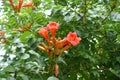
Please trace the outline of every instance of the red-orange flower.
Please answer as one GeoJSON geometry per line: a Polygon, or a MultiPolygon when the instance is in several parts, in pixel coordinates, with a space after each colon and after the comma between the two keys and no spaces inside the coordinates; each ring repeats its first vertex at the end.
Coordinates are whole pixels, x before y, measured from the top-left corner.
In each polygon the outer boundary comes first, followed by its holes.
{"type": "Polygon", "coordinates": [[[66,40],[72,44],[74,46],[75,46],[80,42],[81,38],[77,37],[77,36],[76,32],[71,33],[73,32],[69,32],[66,38],[66,40]]]}
{"type": "Polygon", "coordinates": [[[66,39],[62,39],[64,40],[57,41],[56,47],[58,48],[62,48],[64,46],[69,43],[66,39]]]}
{"type": "Polygon", "coordinates": [[[33,6],[32,0],[28,3],[23,5],[22,7],[32,7],[30,8],[34,9],[34,4],[33,6]]]}
{"type": "Polygon", "coordinates": [[[38,32],[38,34],[43,36],[47,41],[49,41],[48,30],[48,28],[46,27],[41,28],[38,32]]]}
{"type": "Polygon", "coordinates": [[[47,26],[49,29],[52,35],[52,37],[55,37],[56,31],[59,27],[59,24],[55,22],[50,22],[47,26]]]}

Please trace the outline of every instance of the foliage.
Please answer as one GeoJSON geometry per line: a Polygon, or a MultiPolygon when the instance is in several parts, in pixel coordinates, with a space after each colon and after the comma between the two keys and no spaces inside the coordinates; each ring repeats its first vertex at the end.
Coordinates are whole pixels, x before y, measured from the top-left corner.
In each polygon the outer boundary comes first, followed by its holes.
{"type": "MultiPolygon", "coordinates": [[[[33,2],[35,7],[34,9],[28,8],[30,7],[23,8],[22,7],[20,12],[15,12],[8,0],[3,0],[3,7],[0,8],[3,12],[2,18],[1,16],[0,19],[0,30],[3,30],[5,33],[6,43],[4,44],[0,44],[0,51],[4,50],[5,54],[1,53],[0,54],[0,79],[11,80],[119,80],[120,78],[120,25],[120,1],[118,0],[33,0],[33,2]],[[37,46],[44,40],[41,36],[38,35],[38,30],[42,27],[47,25],[50,21],[58,22],[61,26],[58,31],[56,37],[61,36],[61,39],[65,37],[69,31],[76,32],[77,32],[78,36],[82,38],[80,44],[74,47],[72,47],[68,50],[63,53],[58,59],[59,69],[59,73],[58,77],[54,77],[53,73],[48,73],[48,70],[50,66],[49,58],[47,54],[46,55],[44,51],[38,50],[37,46]],[[31,24],[32,22],[32,24],[30,28],[22,31],[18,31],[21,30],[20,26],[25,27],[31,24]]],[[[27,3],[30,1],[24,0],[23,4],[27,3]]],[[[17,4],[18,0],[12,0],[17,4]]]]}

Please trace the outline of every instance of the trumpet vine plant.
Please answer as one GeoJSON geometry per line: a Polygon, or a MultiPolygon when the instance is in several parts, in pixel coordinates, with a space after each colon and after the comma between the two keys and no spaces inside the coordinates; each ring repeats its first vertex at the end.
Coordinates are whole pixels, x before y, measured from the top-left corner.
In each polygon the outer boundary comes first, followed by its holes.
{"type": "Polygon", "coordinates": [[[66,37],[63,39],[61,39],[61,37],[56,38],[56,32],[60,26],[58,23],[54,22],[50,22],[46,27],[41,28],[38,32],[38,34],[42,36],[46,41],[48,43],[43,42],[38,46],[37,46],[39,49],[44,51],[49,55],[52,67],[51,66],[49,72],[52,72],[50,71],[54,72],[54,76],[55,76],[57,77],[59,73],[59,66],[57,62],[58,57],[64,53],[64,51],[65,51],[71,47],[71,46],[75,46],[79,44],[81,40],[81,38],[77,36],[77,33],[75,32],[69,32],[67,36],[68,37],[66,37]]]}

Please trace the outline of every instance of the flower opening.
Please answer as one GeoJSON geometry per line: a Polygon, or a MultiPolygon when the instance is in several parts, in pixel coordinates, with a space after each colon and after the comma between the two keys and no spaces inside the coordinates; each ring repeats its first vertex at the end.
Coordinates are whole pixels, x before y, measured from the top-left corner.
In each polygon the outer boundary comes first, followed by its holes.
{"type": "Polygon", "coordinates": [[[67,39],[68,43],[69,42],[74,46],[76,46],[78,43],[79,45],[79,43],[81,39],[82,38],[77,37],[77,36],[76,32],[71,33],[73,32],[69,32],[66,39],[67,39]]]}
{"type": "Polygon", "coordinates": [[[38,32],[38,34],[43,36],[48,42],[49,38],[48,33],[48,28],[46,27],[41,28],[38,32]]]}
{"type": "Polygon", "coordinates": [[[52,35],[52,37],[55,37],[56,31],[59,27],[59,24],[55,22],[50,22],[47,26],[49,29],[52,35]]]}

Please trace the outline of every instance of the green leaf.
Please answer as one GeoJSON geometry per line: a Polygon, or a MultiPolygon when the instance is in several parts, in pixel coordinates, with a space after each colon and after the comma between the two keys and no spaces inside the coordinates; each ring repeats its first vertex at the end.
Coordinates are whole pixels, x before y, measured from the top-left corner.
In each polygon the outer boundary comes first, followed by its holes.
{"type": "Polygon", "coordinates": [[[120,64],[120,57],[116,57],[116,59],[120,64]]]}
{"type": "Polygon", "coordinates": [[[17,80],[15,78],[11,77],[9,77],[8,80],[17,80]]]}
{"type": "Polygon", "coordinates": [[[53,76],[52,76],[47,79],[48,80],[59,80],[59,79],[53,76]]]}
{"type": "Polygon", "coordinates": [[[25,49],[23,48],[16,48],[16,52],[19,53],[24,53],[25,51],[25,49]]]}
{"type": "Polygon", "coordinates": [[[25,32],[21,35],[20,40],[23,42],[27,42],[29,38],[28,38],[31,34],[31,32],[27,31],[25,32]]]}
{"type": "Polygon", "coordinates": [[[120,43],[120,34],[118,36],[117,34],[117,39],[120,43]]]}
{"type": "Polygon", "coordinates": [[[39,58],[40,57],[39,53],[36,52],[32,50],[29,50],[28,52],[33,55],[34,55],[39,58]]]}
{"type": "Polygon", "coordinates": [[[29,80],[28,76],[23,73],[19,72],[21,73],[18,73],[17,77],[18,76],[22,78],[22,80],[29,80]]]}
{"type": "Polygon", "coordinates": [[[63,59],[62,57],[58,57],[58,62],[61,62],[65,64],[66,66],[67,64],[63,59]]]}
{"type": "Polygon", "coordinates": [[[10,65],[5,68],[4,69],[5,72],[15,72],[15,67],[10,65]]]}
{"type": "Polygon", "coordinates": [[[99,77],[100,77],[100,74],[96,71],[92,71],[94,76],[99,77]]]}
{"type": "Polygon", "coordinates": [[[113,69],[111,68],[108,70],[116,76],[120,78],[120,74],[119,74],[113,69]]]}
{"type": "Polygon", "coordinates": [[[32,48],[34,44],[35,46],[36,39],[35,38],[31,38],[28,40],[28,44],[30,48],[32,45],[32,48]]]}
{"type": "Polygon", "coordinates": [[[24,59],[28,59],[30,56],[29,54],[25,54],[20,58],[24,59]]]}
{"type": "Polygon", "coordinates": [[[0,79],[1,80],[1,78],[3,78],[8,76],[10,75],[6,74],[7,73],[3,70],[4,71],[0,71],[0,79]]]}
{"type": "Polygon", "coordinates": [[[67,5],[67,1],[65,0],[54,0],[55,4],[59,4],[65,6],[67,5]]]}

